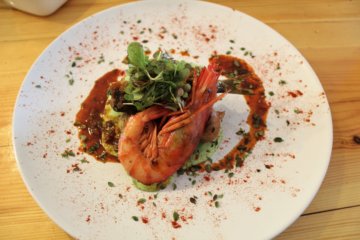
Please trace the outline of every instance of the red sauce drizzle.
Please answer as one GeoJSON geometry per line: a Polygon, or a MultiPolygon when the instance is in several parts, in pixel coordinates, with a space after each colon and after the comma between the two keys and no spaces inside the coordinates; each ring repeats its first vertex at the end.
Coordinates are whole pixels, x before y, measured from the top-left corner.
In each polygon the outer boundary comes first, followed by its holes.
{"type": "Polygon", "coordinates": [[[121,73],[121,70],[114,70],[107,73],[95,82],[95,84],[88,96],[84,101],[81,106],[80,111],[76,114],[75,126],[77,126],[79,130],[79,137],[82,143],[80,150],[89,154],[93,156],[97,159],[103,161],[107,161],[118,162],[117,158],[106,153],[106,152],[101,143],[102,121],[100,115],[104,109],[107,97],[107,91],[111,83],[117,81],[121,73]]]}
{"type": "MultiPolygon", "coordinates": [[[[235,79],[240,82],[230,91],[236,91],[240,89],[250,89],[253,93],[250,95],[244,95],[247,104],[250,110],[247,120],[247,122],[250,128],[249,132],[243,134],[243,137],[239,143],[235,145],[233,149],[222,159],[211,166],[213,170],[230,169],[234,167],[234,166],[241,167],[247,155],[251,153],[252,150],[258,141],[263,139],[266,131],[266,121],[269,105],[266,101],[265,96],[265,90],[263,86],[262,81],[255,73],[251,66],[247,64],[244,60],[234,57],[226,55],[219,55],[210,59],[211,62],[215,62],[219,67],[223,76],[227,77],[228,79],[235,79]]],[[[202,168],[204,168],[203,164],[202,168]]]]}

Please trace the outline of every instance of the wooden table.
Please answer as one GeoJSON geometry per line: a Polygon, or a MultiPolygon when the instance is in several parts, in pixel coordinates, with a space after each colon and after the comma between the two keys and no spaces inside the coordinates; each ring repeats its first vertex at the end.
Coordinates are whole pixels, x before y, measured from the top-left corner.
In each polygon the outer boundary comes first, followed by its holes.
{"type": "MultiPolygon", "coordinates": [[[[295,45],[306,57],[318,75],[325,89],[332,109],[334,128],[334,141],[332,158],[328,172],[320,191],[310,206],[296,222],[278,237],[278,239],[360,239],[360,145],[354,142],[353,137],[360,134],[360,1],[353,0],[341,1],[272,1],[268,0],[254,1],[240,1],[218,0],[216,2],[242,11],[259,19],[278,31],[295,45]]],[[[22,181],[17,168],[13,152],[11,139],[12,117],[15,100],[24,77],[31,65],[48,44],[71,25],[96,12],[127,1],[105,0],[71,0],[51,17],[37,17],[13,10],[0,3],[0,94],[1,98],[0,133],[0,239],[72,239],[66,233],[52,222],[31,198],[22,181]]]]}

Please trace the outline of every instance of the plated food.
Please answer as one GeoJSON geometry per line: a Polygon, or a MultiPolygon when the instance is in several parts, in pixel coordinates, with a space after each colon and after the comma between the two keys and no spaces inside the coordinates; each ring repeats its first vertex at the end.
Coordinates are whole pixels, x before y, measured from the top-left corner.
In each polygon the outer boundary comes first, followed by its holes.
{"type": "Polygon", "coordinates": [[[44,52],[30,70],[20,91],[14,113],[14,143],[17,161],[27,188],[47,214],[68,233],[78,239],[216,239],[237,239],[241,230],[242,237],[250,239],[269,239],[282,231],[298,217],[311,201],[318,189],[326,172],[331,150],[331,115],[324,91],[318,79],[305,59],[288,41],[264,24],[238,11],[209,3],[198,1],[175,1],[167,2],[154,0],[137,2],[112,8],[82,21],[60,36],[44,52]],[[164,93],[152,81],[173,79],[155,72],[161,62],[168,66],[173,74],[175,65],[181,72],[176,71],[174,82],[164,93]],[[216,86],[212,84],[215,78],[210,77],[204,86],[218,88],[191,102],[193,96],[202,96],[199,82],[201,70],[213,77],[220,73],[216,86]],[[157,176],[155,171],[150,175],[136,171],[154,165],[149,159],[165,160],[166,171],[157,176]],[[129,46],[135,47],[131,52],[142,55],[139,43],[143,46],[146,66],[154,64],[153,72],[146,68],[151,78],[144,72],[143,57],[133,59],[127,51],[129,46]],[[170,148],[163,151],[160,147],[162,139],[167,139],[181,150],[181,154],[170,148]],[[168,166],[166,154],[177,155],[176,167],[168,166]],[[195,129],[177,145],[173,136],[183,137],[191,129],[195,129]],[[172,180],[165,189],[159,190],[167,179],[172,180]],[[134,81],[127,85],[122,81],[130,76],[134,81]],[[192,154],[186,161],[182,154],[188,155],[193,150],[192,154]],[[221,125],[213,133],[211,126],[221,125]],[[192,138],[200,142],[188,143],[192,138]],[[199,140],[199,134],[208,141],[199,140]],[[147,160],[143,165],[138,159],[147,160]],[[202,127],[194,128],[193,123],[202,127]]]}
{"type": "MultiPolygon", "coordinates": [[[[214,169],[220,170],[221,163],[203,164],[211,158],[210,154],[206,154],[206,158],[192,156],[201,141],[203,146],[207,143],[218,146],[211,142],[218,142],[221,120],[225,112],[213,112],[213,105],[224,97],[228,92],[245,94],[249,96],[248,103],[252,111],[249,121],[253,129],[248,133],[243,132],[244,138],[243,142],[227,155],[223,164],[228,171],[234,167],[240,167],[244,160],[244,152],[249,153],[257,141],[264,138],[266,125],[266,117],[269,106],[266,102],[262,82],[244,61],[231,56],[215,55],[211,57],[209,65],[205,67],[201,67],[194,64],[176,60],[166,52],[156,51],[151,58],[146,55],[142,45],[137,42],[133,42],[128,45],[125,61],[129,66],[124,76],[118,81],[120,70],[113,70],[98,80],[90,94],[82,105],[76,119],[75,125],[79,128],[82,151],[92,154],[102,161],[117,158],[131,177],[138,188],[147,191],[155,191],[165,188],[171,181],[173,174],[180,170],[185,172],[191,168],[210,172],[214,169]],[[227,76],[226,80],[218,81],[220,75],[227,76]],[[217,95],[219,84],[223,93],[217,95]]],[[[210,153],[211,149],[202,149],[210,153]]]]}

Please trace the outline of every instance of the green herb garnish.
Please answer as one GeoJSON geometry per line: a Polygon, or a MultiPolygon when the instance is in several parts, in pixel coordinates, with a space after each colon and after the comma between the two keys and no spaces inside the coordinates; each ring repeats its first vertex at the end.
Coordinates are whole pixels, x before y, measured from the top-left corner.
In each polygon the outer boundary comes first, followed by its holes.
{"type": "Polygon", "coordinates": [[[173,59],[166,53],[159,51],[155,53],[152,59],[145,55],[143,47],[139,42],[132,42],[128,47],[127,51],[128,53],[129,68],[125,79],[129,82],[128,83],[125,89],[125,96],[126,104],[135,106],[138,111],[140,111],[154,104],[163,106],[174,111],[181,109],[185,106],[185,102],[190,94],[191,88],[190,81],[188,81],[191,76],[194,69],[191,65],[183,61],[177,61],[173,59]]]}
{"type": "Polygon", "coordinates": [[[110,182],[107,183],[109,187],[115,187],[114,183],[110,182]]]}
{"type": "Polygon", "coordinates": [[[175,211],[173,214],[173,218],[175,222],[179,220],[179,214],[175,211]]]}
{"type": "Polygon", "coordinates": [[[75,157],[75,153],[71,150],[66,150],[60,155],[64,158],[75,157]]]}

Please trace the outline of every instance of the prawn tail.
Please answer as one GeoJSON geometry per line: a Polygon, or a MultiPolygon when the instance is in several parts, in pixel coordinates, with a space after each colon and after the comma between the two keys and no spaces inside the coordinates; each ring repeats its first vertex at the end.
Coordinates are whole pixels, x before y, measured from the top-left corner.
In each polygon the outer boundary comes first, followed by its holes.
{"type": "Polygon", "coordinates": [[[196,89],[195,89],[197,97],[199,97],[201,98],[205,92],[206,91],[217,91],[217,82],[220,75],[220,73],[215,70],[215,66],[211,64],[208,67],[204,67],[202,70],[198,79],[198,85],[196,89]]]}

